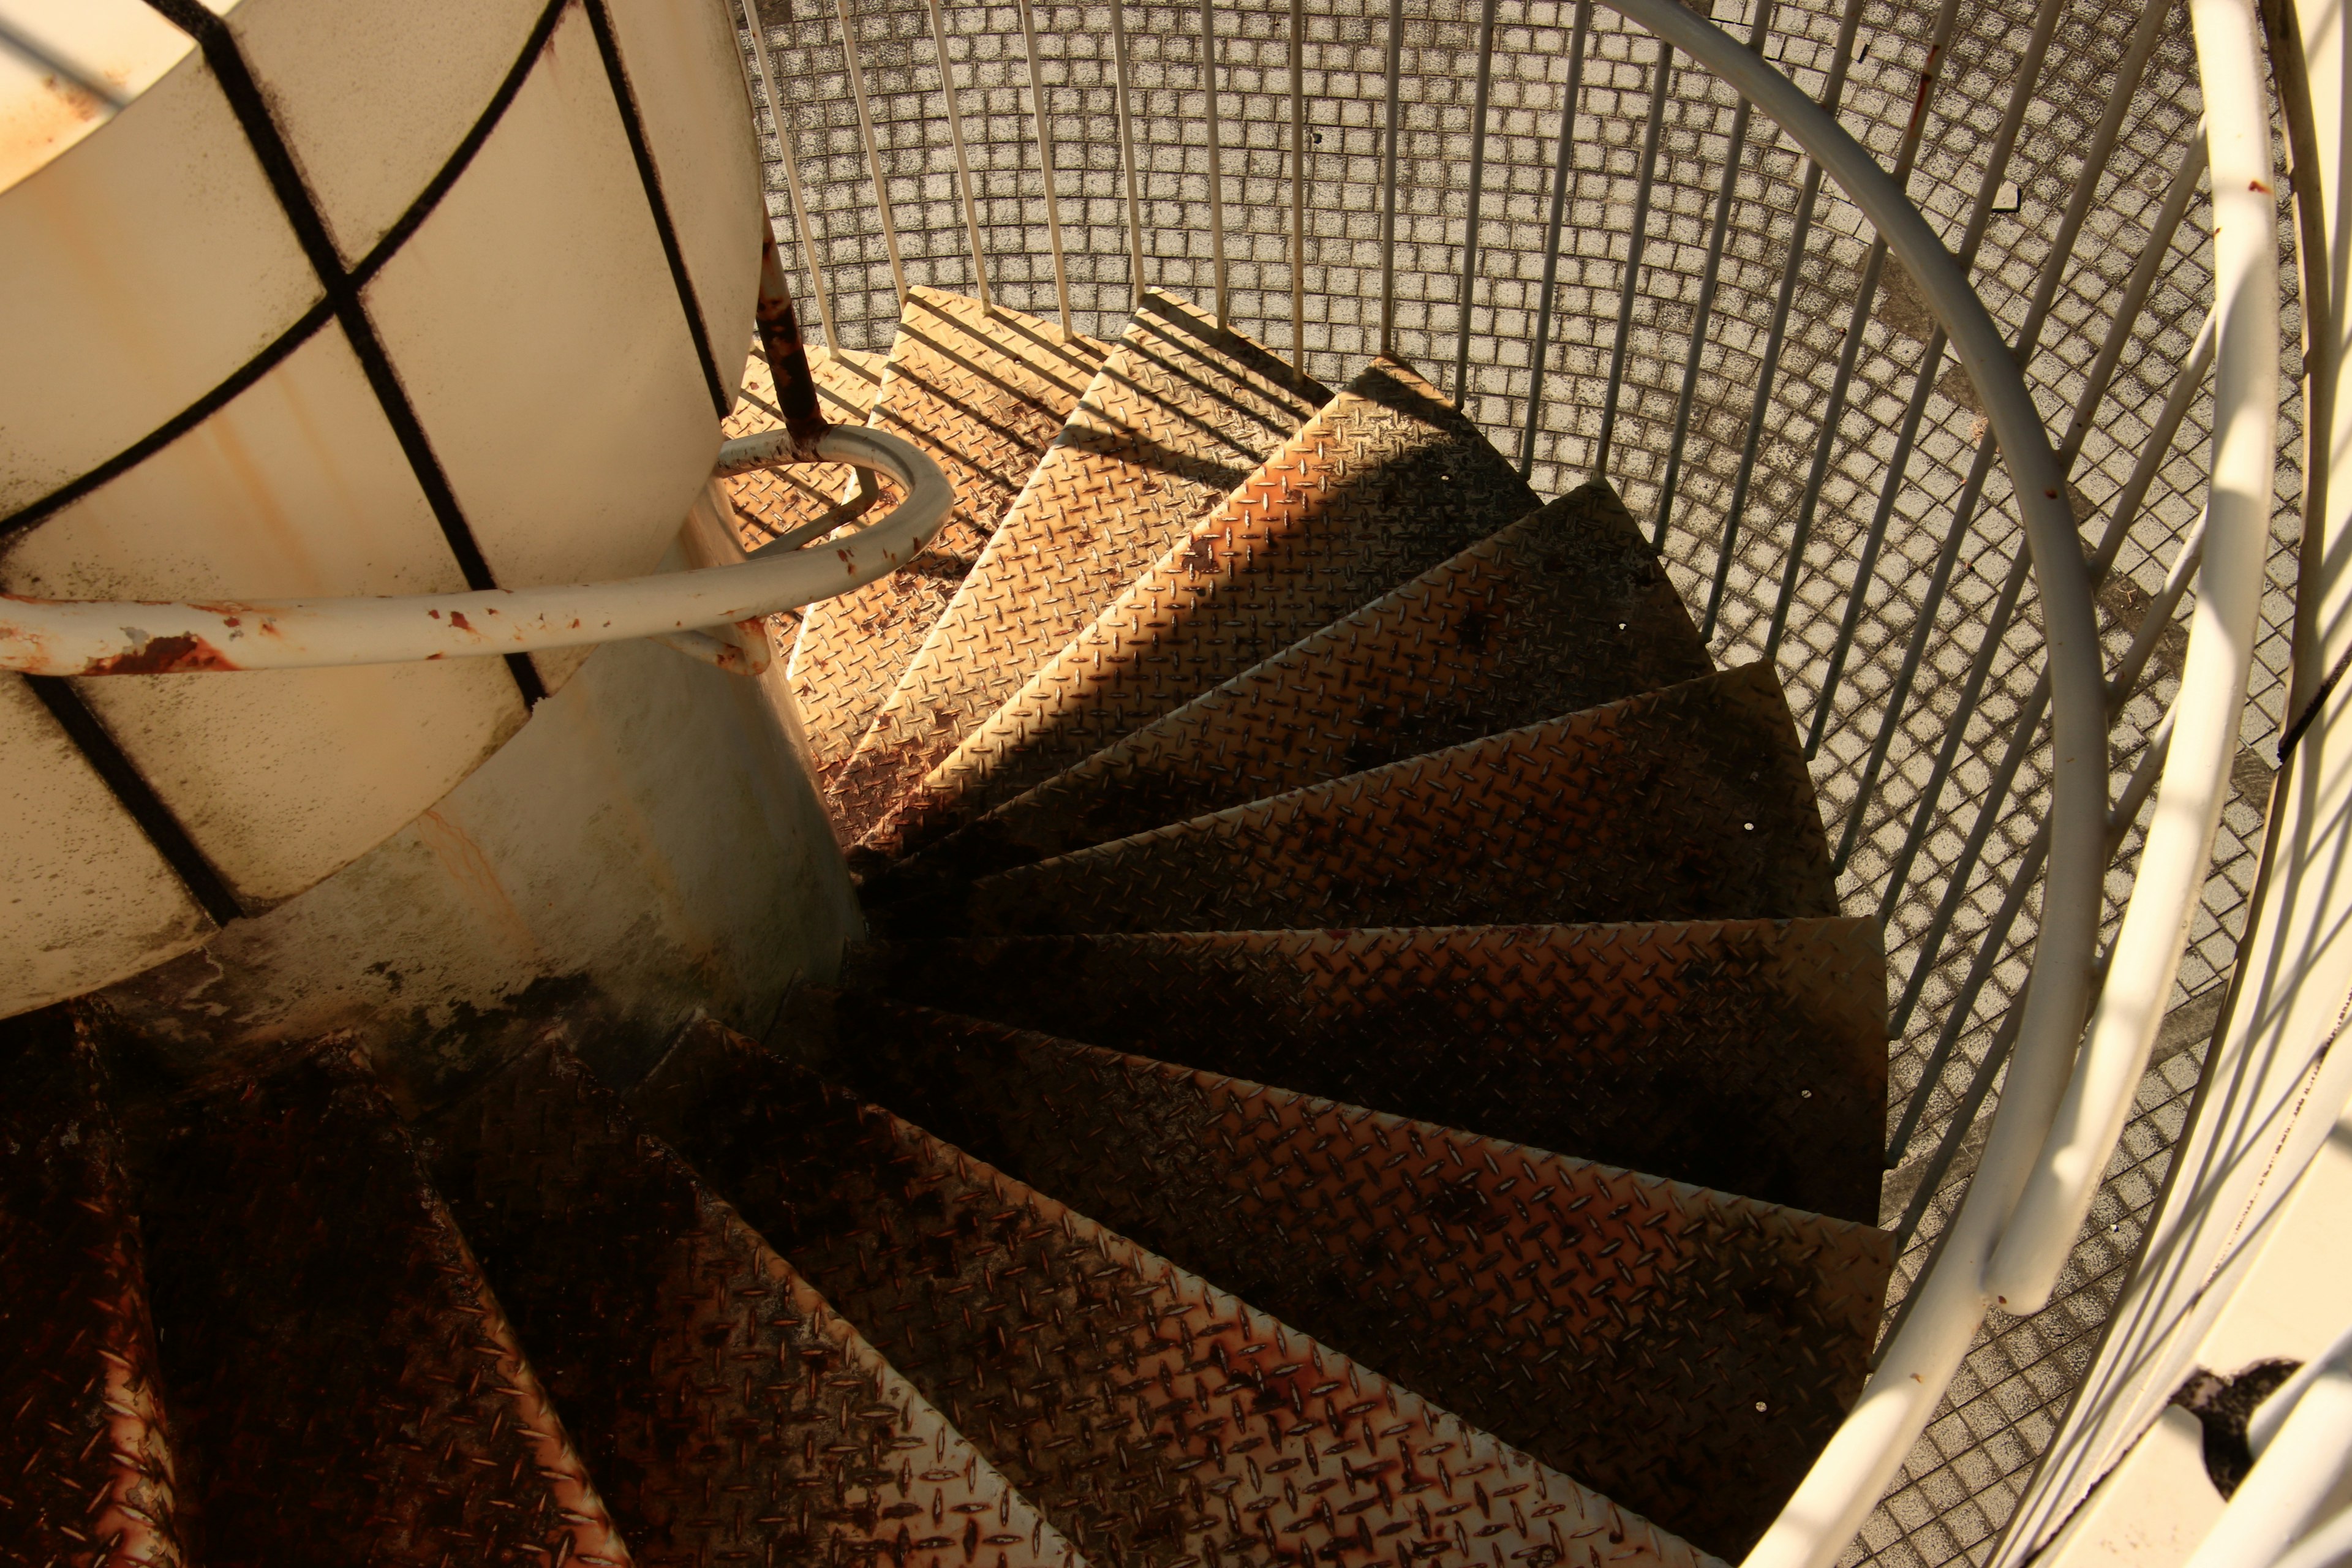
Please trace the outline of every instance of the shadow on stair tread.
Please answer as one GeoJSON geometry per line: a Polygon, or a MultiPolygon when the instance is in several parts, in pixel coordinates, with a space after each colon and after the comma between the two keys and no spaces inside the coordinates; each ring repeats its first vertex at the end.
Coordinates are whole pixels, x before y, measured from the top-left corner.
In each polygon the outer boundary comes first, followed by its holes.
{"type": "Polygon", "coordinates": [[[941,616],[934,623],[833,784],[830,803],[845,841],[855,838],[1121,591],[1331,398],[1328,389],[1296,375],[1268,351],[1179,300],[1147,293],[941,616]]]}
{"type": "Polygon", "coordinates": [[[1760,662],[985,877],[970,887],[867,910],[875,934],[894,937],[1837,916],[1839,912],[1822,829],[1790,713],[1771,668],[1760,662]]]}
{"type": "Polygon", "coordinates": [[[859,841],[865,855],[890,857],[921,846],[1065,769],[1534,510],[1539,500],[1476,429],[1405,364],[1385,357],[1366,369],[964,738],[859,841]]]}
{"type": "Polygon", "coordinates": [[[886,1559],[906,1568],[1079,1568],[1075,1552],[952,1427],[665,1144],[642,1131],[551,1031],[425,1123],[436,1145],[436,1174],[602,1485],[639,1564],[697,1564],[731,1557],[806,1566],[886,1559]]]}
{"type": "Polygon", "coordinates": [[[168,1130],[142,1175],[141,1209],[171,1423],[187,1455],[181,1475],[196,1563],[272,1563],[323,1557],[425,1568],[452,1561],[625,1564],[631,1560],[593,1484],[386,1095],[349,1042],[332,1037],[281,1050],[252,1069],[227,1072],[184,1090],[166,1110],[168,1130]]]}
{"type": "Polygon", "coordinates": [[[175,1484],[174,1447],[167,1427],[138,1222],[98,1054],[66,1005],[0,1020],[0,1560],[31,1565],[88,1562],[173,1568],[189,1561],[175,1484]]]}
{"type": "Polygon", "coordinates": [[[1714,668],[1686,611],[1631,517],[1608,484],[1596,478],[978,819],[909,858],[870,871],[863,883],[868,901],[885,903],[919,888],[971,879],[1709,674],[1714,668]]]}
{"type": "Polygon", "coordinates": [[[1878,1230],[1412,1121],[954,1015],[812,989],[793,1020],[861,1091],[1706,1548],[1736,1558],[1762,1532],[1860,1389],[1891,1263],[1891,1238],[1878,1230]]]}
{"type": "Polygon", "coordinates": [[[841,986],[1234,1076],[1864,1223],[1878,1219],[1885,1108],[1885,994],[1883,940],[1874,920],[1114,934],[871,942],[851,951],[841,986]]]}
{"type": "Polygon", "coordinates": [[[867,424],[908,440],[939,463],[956,495],[956,505],[925,549],[901,569],[859,589],[807,606],[790,663],[791,678],[821,778],[829,778],[848,755],[1084,392],[1106,346],[1029,316],[918,285],[909,289],[867,424]]]}
{"type": "Polygon", "coordinates": [[[708,1025],[690,1031],[630,1097],[634,1107],[727,1190],[845,1314],[861,1325],[1097,1563],[1293,1563],[1386,1554],[1431,1568],[1472,1568],[1496,1556],[1568,1562],[1576,1543],[1607,1534],[1612,1562],[1697,1564],[1692,1548],[1233,1296],[1145,1251],[1084,1215],[741,1037],[708,1025]]]}

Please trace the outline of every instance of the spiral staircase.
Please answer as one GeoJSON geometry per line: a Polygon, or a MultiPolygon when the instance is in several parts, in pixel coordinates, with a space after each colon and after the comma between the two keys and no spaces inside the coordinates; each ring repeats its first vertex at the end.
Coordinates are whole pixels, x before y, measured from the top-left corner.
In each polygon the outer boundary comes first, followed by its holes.
{"type": "MultiPolygon", "coordinates": [[[[559,1016],[443,1075],[329,1038],[184,1084],[101,1008],[68,1005],[10,1026],[0,1372],[17,1460],[0,1482],[0,1535],[21,1562],[966,1564],[1697,1564],[1752,1546],[1860,1389],[1892,1259],[1877,1218],[1886,981],[1875,926],[1841,916],[1794,726],[1768,666],[1717,670],[1624,508],[1600,480],[1547,506],[1411,366],[1385,358],[1329,391],[1177,298],[1149,295],[1115,343],[920,289],[881,368],[819,356],[822,383],[935,457],[957,489],[957,513],[912,568],[808,613],[793,658],[836,826],[861,865],[871,931],[835,986],[800,988],[765,1041],[695,1025],[637,1081],[597,1073],[593,1022],[559,1016]]],[[[749,534],[799,527],[827,498],[761,477],[735,487],[749,534]]]]}

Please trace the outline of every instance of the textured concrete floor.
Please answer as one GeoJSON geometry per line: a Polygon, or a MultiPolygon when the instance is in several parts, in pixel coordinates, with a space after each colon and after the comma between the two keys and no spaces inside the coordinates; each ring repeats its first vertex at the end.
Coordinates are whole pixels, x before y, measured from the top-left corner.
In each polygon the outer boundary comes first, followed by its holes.
{"type": "MultiPolygon", "coordinates": [[[[2300,405],[2290,400],[2254,686],[2210,880],[2158,1058],[2058,1299],[2042,1314],[1991,1323],[1850,1561],[1984,1563],[2116,1295],[2179,1130],[2246,910],[2281,719],[2294,566],[2300,405]]],[[[1746,137],[1664,552],[1695,614],[1724,574],[1717,658],[1762,657],[1871,231],[1856,207],[1826,192],[1803,257],[1748,507],[1727,563],[1718,552],[1805,166],[1800,152],[1760,120],[1746,137]]],[[[2041,661],[2032,596],[1997,647],[1953,777],[1932,802],[1921,795],[2021,541],[1998,468],[1966,536],[1841,886],[1850,910],[1881,910],[1899,995],[2041,661]],[[1919,857],[1891,899],[1890,870],[1922,813],[1919,857]]],[[[1530,479],[1548,496],[1589,472],[1602,428],[1656,46],[1597,5],[1578,120],[1530,479]]],[[[1499,0],[1464,404],[1507,453],[1521,449],[1573,5],[1499,0]]],[[[1378,346],[1387,7],[1306,0],[1305,363],[1333,383],[1378,346]]],[[[1607,476],[1645,520],[1657,512],[1737,100],[1686,59],[1673,68],[1607,476]]],[[[1479,8],[1466,0],[1406,0],[1402,32],[1394,293],[1397,350],[1454,390],[1479,8]]],[[[2026,760],[1891,1057],[1894,1110],[1924,1092],[1926,1116],[1886,1186],[1886,1223],[1901,1217],[1946,1138],[1957,1151],[1902,1261],[1896,1296],[1925,1262],[1982,1140],[1953,1115],[2023,977],[2032,904],[1935,1079],[1926,1061],[2047,800],[2046,750],[2026,760]]],[[[1899,275],[1875,294],[1775,660],[1801,724],[1811,724],[1932,322],[1899,275]]],[[[1843,680],[1831,694],[1815,776],[1833,840],[1850,813],[1981,430],[1976,395],[1948,359],[1938,368],[1843,680]]],[[[896,312],[890,266],[831,5],[762,4],[837,339],[850,348],[887,349],[896,312]]],[[[2200,110],[2185,12],[2174,8],[2026,374],[2053,434],[2062,431],[2200,110]]],[[[1217,10],[1215,80],[1231,320],[1278,351],[1291,353],[1289,10],[1225,5],[1217,10]]],[[[1119,330],[1130,290],[1108,5],[1033,0],[1074,325],[1101,336],[1119,330]]],[[[1997,205],[1973,271],[1986,305],[2015,334],[2137,16],[2087,0],[2056,0],[2060,20],[1997,205]]],[[[999,301],[1051,318],[1057,296],[1018,8],[945,3],[950,62],[974,171],[983,255],[999,301]]],[[[927,12],[919,0],[857,0],[849,7],[908,280],[970,291],[973,276],[927,12]]],[[[1128,5],[1146,279],[1209,304],[1213,289],[1200,7],[1128,5]]],[[[1934,88],[1911,197],[1958,245],[2038,8],[2032,0],[1965,0],[1934,88]]],[[[2179,236],[2072,477],[2086,541],[2096,541],[2210,299],[2202,196],[2179,236]]],[[[2112,664],[2199,513],[2210,400],[2200,394],[2098,599],[2112,664]]],[[[1863,0],[1859,50],[1841,106],[1846,129],[1889,164],[1918,88],[1933,5],[1863,0]]],[[[1840,21],[1837,7],[1811,0],[1775,8],[1765,52],[1817,96],[1840,21]]],[[[2113,786],[2119,788],[2176,687],[2185,632],[2174,631],[2116,731],[2113,786]]],[[[762,118],[779,233],[794,234],[772,121],[762,118]]],[[[2109,936],[2129,889],[2136,837],[2110,877],[2109,936]]],[[[1716,0],[1716,20],[1745,37],[1758,0],[1716,0]]],[[[787,243],[809,313],[807,258],[787,243]]]]}

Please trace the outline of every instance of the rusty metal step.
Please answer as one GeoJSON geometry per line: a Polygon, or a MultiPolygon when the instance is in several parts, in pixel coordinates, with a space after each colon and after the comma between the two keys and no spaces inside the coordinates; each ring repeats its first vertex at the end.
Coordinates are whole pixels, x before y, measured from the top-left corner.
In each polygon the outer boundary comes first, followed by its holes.
{"type": "Polygon", "coordinates": [[[1713,667],[1684,606],[1629,513],[1604,480],[1595,479],[1008,803],[920,854],[866,880],[869,902],[1024,864],[1709,674],[1713,667]]]}
{"type": "Polygon", "coordinates": [[[1250,1082],[872,997],[812,993],[804,1026],[823,1043],[823,1060],[863,1092],[1629,1507],[1703,1548],[1735,1558],[1754,1543],[1860,1389],[1891,1263],[1891,1237],[1879,1230],[1250,1082]]]}
{"type": "Polygon", "coordinates": [[[919,286],[910,289],[867,423],[911,441],[940,462],[957,495],[958,505],[927,548],[903,568],[859,590],[810,605],[788,667],[813,751],[826,777],[845,760],[1087,386],[1106,353],[1105,345],[1014,310],[919,286]]]}
{"type": "Polygon", "coordinates": [[[1538,509],[1538,500],[1477,429],[1406,365],[1383,358],[1360,374],[1230,497],[1129,586],[941,762],[860,842],[870,854],[893,858],[1054,775],[1538,509]]]}
{"type": "Polygon", "coordinates": [[[861,833],[1191,528],[1244,481],[1332,396],[1328,390],[1299,376],[1269,351],[1171,296],[1147,292],[1085,395],[911,661],[833,787],[845,832],[861,833]]]}
{"type": "Polygon", "coordinates": [[[436,1568],[449,1563],[627,1564],[630,1555],[386,1095],[347,1043],[331,1040],[288,1050],[255,1072],[217,1079],[189,1091],[170,1109],[169,1130],[142,1179],[142,1214],[165,1386],[190,1458],[182,1479],[199,1537],[194,1561],[226,1564],[332,1561],[436,1568]]]}
{"type": "Polygon", "coordinates": [[[34,1568],[177,1568],[187,1560],[138,1229],[97,1054],[65,1007],[55,1007],[0,1023],[0,1562],[34,1568]]]}
{"type": "Polygon", "coordinates": [[[1840,913],[1813,795],[1789,712],[1769,665],[1759,663],[1003,872],[960,889],[867,910],[876,934],[896,937],[1823,917],[1840,913]]]}
{"type": "Polygon", "coordinates": [[[708,1026],[688,1035],[632,1097],[632,1104],[709,1173],[836,1303],[1098,1563],[1130,1568],[1350,1563],[1446,1568],[1525,1563],[1698,1564],[1692,1548],[1409,1392],[1024,1184],[741,1038],[708,1026]]]}
{"type": "Polygon", "coordinates": [[[871,943],[853,951],[842,986],[1089,1042],[1852,1220],[1877,1220],[1885,1110],[1886,1005],[1883,939],[1874,920],[1120,934],[871,943]]]}
{"type": "Polygon", "coordinates": [[[426,1123],[437,1147],[436,1172],[644,1564],[796,1564],[810,1568],[1082,1568],[1069,1544],[728,1205],[661,1142],[644,1132],[553,1034],[542,1036],[426,1123]]]}

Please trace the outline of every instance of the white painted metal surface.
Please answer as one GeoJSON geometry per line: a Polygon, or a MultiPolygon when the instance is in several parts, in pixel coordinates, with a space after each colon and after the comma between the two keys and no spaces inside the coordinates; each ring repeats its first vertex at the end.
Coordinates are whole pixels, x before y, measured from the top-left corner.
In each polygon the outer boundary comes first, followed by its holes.
{"type": "MultiPolygon", "coordinates": [[[[584,647],[706,627],[732,626],[858,587],[895,570],[919,552],[953,506],[953,494],[937,464],[900,437],[869,428],[835,426],[816,444],[814,459],[881,470],[895,479],[904,498],[876,522],[820,546],[744,562],[607,583],[415,595],[247,602],[124,602],[11,599],[0,610],[0,667],[36,675],[90,677],[281,670],[422,662],[584,647]]],[[[718,471],[733,474],[788,459],[792,438],[779,432],[727,444],[718,471]]]]}
{"type": "MultiPolygon", "coordinates": [[[[733,28],[703,0],[255,0],[160,9],[139,0],[0,0],[0,27],[80,58],[121,100],[53,135],[35,122],[62,101],[0,37],[0,593],[72,599],[292,599],[519,589],[651,573],[709,475],[752,321],[761,217],[759,154],[745,129],[733,28]]],[[[535,658],[257,674],[239,680],[73,681],[34,701],[13,676],[0,715],[0,843],[13,882],[0,910],[0,1015],[110,982],[301,891],[398,829],[517,733],[539,692],[559,689],[585,652],[556,649],[535,658]],[[79,883],[52,876],[57,802],[99,801],[80,838],[165,817],[183,847],[121,856],[79,883]],[[106,780],[128,774],[147,798],[136,806],[106,780]]]]}

